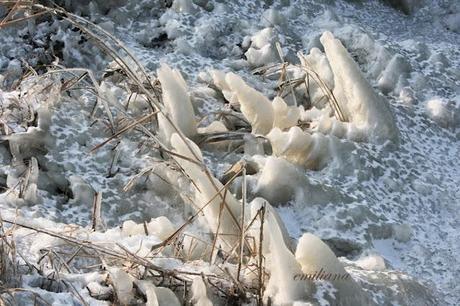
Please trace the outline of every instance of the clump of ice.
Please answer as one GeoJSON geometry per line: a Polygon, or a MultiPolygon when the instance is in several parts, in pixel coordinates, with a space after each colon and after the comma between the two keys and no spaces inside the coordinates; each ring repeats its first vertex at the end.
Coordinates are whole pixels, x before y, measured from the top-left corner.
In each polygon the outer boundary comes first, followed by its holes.
{"type": "Polygon", "coordinates": [[[273,127],[279,128],[282,130],[293,126],[297,124],[300,117],[300,109],[296,107],[288,106],[285,101],[280,97],[278,96],[273,99],[272,105],[274,112],[274,118],[273,127]]]}
{"type": "Polygon", "coordinates": [[[175,152],[180,155],[174,158],[192,181],[195,188],[195,206],[198,208],[203,208],[204,219],[206,224],[212,233],[219,233],[219,243],[224,250],[231,250],[239,237],[234,234],[239,232],[238,222],[240,213],[240,205],[231,193],[223,191],[223,184],[204,170],[202,152],[197,145],[188,139],[183,140],[178,134],[173,134],[171,138],[171,144],[175,152]],[[225,206],[221,209],[224,200],[225,206]]]}
{"type": "Polygon", "coordinates": [[[339,104],[346,116],[357,128],[365,131],[369,136],[370,140],[382,141],[388,139],[397,142],[399,141],[399,132],[390,109],[386,102],[379,96],[375,92],[369,83],[366,81],[358,67],[340,41],[335,39],[331,32],[325,32],[321,37],[321,42],[324,47],[326,55],[334,75],[334,94],[337,98],[339,104]]]}
{"type": "Polygon", "coordinates": [[[162,240],[164,240],[174,233],[175,229],[174,225],[173,225],[169,219],[163,216],[156,218],[152,218],[150,222],[144,224],[140,224],[133,222],[135,221],[129,220],[125,221],[122,226],[122,231],[123,235],[127,236],[142,235],[154,235],[162,240]]]}
{"type": "Polygon", "coordinates": [[[361,268],[367,270],[380,271],[384,271],[386,268],[386,266],[384,258],[376,254],[373,254],[362,257],[355,261],[355,264],[359,266],[361,268]]]}
{"type": "Polygon", "coordinates": [[[277,40],[274,28],[269,27],[260,31],[255,34],[251,37],[252,42],[251,46],[245,54],[248,62],[251,66],[258,67],[271,63],[279,61],[279,56],[274,45],[275,41],[277,40]]]}
{"type": "Polygon", "coordinates": [[[131,277],[124,271],[120,268],[110,268],[109,271],[111,281],[116,293],[117,300],[122,304],[128,305],[134,297],[133,292],[133,281],[131,277]]]}
{"type": "MultiPolygon", "coordinates": [[[[274,209],[262,198],[256,198],[250,203],[251,211],[251,219],[255,217],[262,207],[265,205],[265,211],[263,227],[263,231],[262,252],[267,261],[266,266],[270,273],[270,277],[264,295],[265,298],[271,297],[274,303],[278,305],[281,304],[291,303],[295,301],[304,301],[311,292],[311,285],[305,282],[299,282],[294,280],[294,276],[301,273],[301,267],[287,245],[283,234],[284,230],[284,226],[282,222],[274,213],[274,209]]],[[[258,232],[260,232],[260,221],[258,220],[254,227],[253,231],[254,237],[259,237],[258,232]]]]}
{"type": "Polygon", "coordinates": [[[383,93],[387,94],[393,91],[397,94],[401,91],[402,87],[407,85],[407,81],[408,75],[411,71],[411,67],[407,60],[401,55],[397,54],[390,61],[385,69],[382,73],[378,81],[378,85],[380,89],[383,93]]]}
{"type": "MultiPolygon", "coordinates": [[[[172,69],[167,64],[162,64],[157,72],[162,88],[162,92],[165,114],[171,119],[174,126],[178,128],[185,136],[193,139],[197,132],[195,117],[193,108],[188,91],[186,83],[181,74],[178,70],[172,69]]],[[[163,114],[159,114],[158,119],[160,132],[164,141],[168,143],[173,133],[177,132],[175,129],[163,114]]]]}
{"type": "Polygon", "coordinates": [[[449,127],[453,127],[457,124],[456,119],[455,108],[444,99],[439,97],[435,97],[426,101],[426,111],[429,117],[435,121],[436,123],[445,128],[449,127]]]}
{"type": "Polygon", "coordinates": [[[201,277],[197,277],[193,280],[191,288],[192,294],[192,300],[194,301],[194,305],[199,306],[212,306],[213,304],[207,295],[207,290],[206,286],[201,277]]]}
{"type": "Polygon", "coordinates": [[[265,135],[273,128],[274,115],[273,108],[270,101],[261,93],[246,84],[240,77],[233,73],[228,73],[225,78],[225,80],[232,92],[236,95],[241,106],[241,111],[251,124],[253,133],[265,135]]]}
{"type": "Polygon", "coordinates": [[[284,158],[292,163],[311,169],[322,169],[331,157],[329,147],[330,141],[334,141],[332,138],[319,133],[310,134],[301,130],[299,127],[295,126],[290,128],[288,132],[282,132],[279,128],[274,128],[267,136],[271,143],[273,152],[273,155],[284,158]]]}
{"type": "Polygon", "coordinates": [[[339,305],[376,305],[347,272],[329,247],[317,237],[312,234],[306,233],[299,239],[295,255],[296,259],[301,265],[303,273],[308,276],[323,275],[321,279],[331,282],[337,290],[335,297],[336,301],[339,305]]]}
{"type": "MultiPolygon", "coordinates": [[[[329,62],[325,54],[315,47],[310,50],[310,53],[300,60],[304,63],[303,64],[308,66],[320,76],[322,81],[324,81],[325,85],[330,89],[334,88],[334,76],[331,69],[329,62]]],[[[310,78],[306,78],[306,82],[308,86],[308,93],[310,98],[310,102],[314,107],[319,108],[323,108],[327,104],[327,100],[324,97],[324,93],[318,84],[310,78]]]]}

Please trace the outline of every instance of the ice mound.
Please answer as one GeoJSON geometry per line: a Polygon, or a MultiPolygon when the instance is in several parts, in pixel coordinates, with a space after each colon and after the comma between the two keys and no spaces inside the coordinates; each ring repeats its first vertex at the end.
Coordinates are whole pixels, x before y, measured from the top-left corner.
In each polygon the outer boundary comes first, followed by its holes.
{"type": "Polygon", "coordinates": [[[214,83],[222,92],[225,98],[232,104],[239,104],[242,113],[251,125],[253,134],[257,134],[266,135],[274,127],[278,127],[281,129],[285,129],[297,124],[300,118],[302,109],[294,106],[288,106],[283,98],[276,96],[272,102],[261,93],[248,85],[242,78],[233,73],[228,73],[225,75],[222,71],[212,70],[211,74],[214,83]]]}
{"type": "Polygon", "coordinates": [[[273,126],[282,130],[289,128],[293,126],[297,125],[300,115],[301,110],[299,108],[288,106],[285,101],[280,97],[278,96],[273,99],[272,105],[274,112],[274,119],[273,126]]]}
{"type": "Polygon", "coordinates": [[[381,256],[374,254],[373,254],[359,258],[355,263],[363,269],[368,270],[373,270],[382,271],[386,269],[386,265],[384,260],[381,256]]]}
{"type": "Polygon", "coordinates": [[[273,155],[284,158],[292,163],[311,169],[322,169],[327,163],[330,158],[329,142],[334,140],[319,133],[310,134],[302,131],[299,127],[292,127],[286,132],[282,132],[279,128],[274,128],[267,136],[271,143],[273,152],[273,155]]]}
{"type": "Polygon", "coordinates": [[[263,165],[260,165],[261,170],[258,175],[253,193],[257,196],[267,199],[273,206],[277,206],[286,204],[290,201],[294,201],[294,203],[301,203],[302,206],[317,204],[322,205],[329,203],[340,202],[349,202],[349,198],[334,188],[314,183],[308,179],[303,168],[298,167],[284,159],[272,156],[269,156],[263,160],[263,165]]]}
{"type": "Polygon", "coordinates": [[[296,260],[301,264],[302,270],[302,276],[296,279],[322,279],[331,282],[336,289],[334,305],[376,305],[347,272],[329,247],[317,237],[309,233],[302,236],[299,240],[295,254],[296,260]]]}
{"type": "Polygon", "coordinates": [[[278,55],[274,45],[275,41],[277,40],[274,28],[268,27],[258,32],[251,37],[252,44],[248,50],[245,55],[249,64],[254,67],[259,67],[267,64],[272,63],[279,61],[279,55],[278,55]]]}
{"type": "Polygon", "coordinates": [[[393,91],[397,94],[399,94],[402,88],[407,85],[407,81],[408,75],[411,71],[411,67],[407,60],[401,55],[397,54],[392,58],[385,69],[382,73],[378,81],[378,85],[381,91],[385,94],[387,94],[393,91]]]}
{"type": "Polygon", "coordinates": [[[454,128],[459,125],[459,116],[460,112],[455,107],[452,103],[449,103],[444,99],[437,97],[432,98],[425,102],[426,112],[430,118],[442,127],[447,128],[454,128]]]}
{"type": "Polygon", "coordinates": [[[124,222],[122,226],[122,231],[123,235],[127,236],[140,235],[154,235],[162,240],[167,239],[170,235],[174,233],[175,229],[174,225],[173,225],[169,219],[163,216],[156,218],[152,218],[150,222],[142,224],[138,224],[130,220],[124,222]]]}

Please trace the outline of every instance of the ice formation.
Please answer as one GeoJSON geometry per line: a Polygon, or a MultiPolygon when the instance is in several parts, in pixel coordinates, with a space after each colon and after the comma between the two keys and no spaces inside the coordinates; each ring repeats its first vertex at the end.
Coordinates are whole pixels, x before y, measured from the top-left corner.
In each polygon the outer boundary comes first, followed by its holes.
{"type": "Polygon", "coordinates": [[[369,136],[370,140],[384,140],[389,139],[397,142],[399,138],[399,132],[396,126],[393,116],[389,107],[383,99],[377,95],[371,86],[364,78],[358,67],[340,41],[333,36],[331,32],[325,32],[320,39],[324,47],[326,55],[334,75],[334,93],[347,118],[359,129],[364,130],[369,136]]]}
{"type": "Polygon", "coordinates": [[[194,305],[199,306],[212,306],[213,304],[207,295],[207,290],[206,286],[201,277],[197,277],[193,280],[191,288],[194,304],[194,305]]]}
{"type": "Polygon", "coordinates": [[[206,174],[202,164],[203,162],[201,151],[192,141],[185,139],[186,143],[178,134],[172,134],[171,141],[172,146],[176,152],[185,158],[179,156],[174,158],[190,178],[196,187],[196,207],[202,209],[208,226],[212,233],[219,233],[219,239],[222,248],[226,251],[231,250],[238,237],[236,234],[240,231],[238,223],[240,212],[240,205],[231,193],[224,192],[222,183],[215,178],[206,174]],[[220,209],[221,205],[223,209],[220,209]]]}
{"type": "Polygon", "coordinates": [[[267,136],[271,143],[273,152],[273,155],[284,158],[289,161],[297,165],[303,166],[310,169],[322,169],[330,158],[329,143],[334,141],[332,137],[327,137],[319,133],[310,134],[302,131],[299,127],[292,127],[286,132],[282,132],[279,128],[274,128],[267,136]]]}
{"type": "Polygon", "coordinates": [[[295,257],[302,267],[302,273],[312,277],[316,276],[321,279],[331,282],[338,291],[335,296],[336,301],[334,303],[345,306],[360,305],[376,305],[346,271],[335,255],[329,247],[317,237],[307,232],[299,239],[295,255],[295,257]]]}
{"type": "Polygon", "coordinates": [[[140,235],[154,235],[160,239],[163,240],[167,239],[170,235],[174,233],[175,229],[174,225],[173,225],[169,219],[163,216],[156,218],[152,218],[150,222],[143,224],[138,224],[133,221],[129,220],[124,222],[122,226],[122,233],[127,236],[140,235]]]}
{"type": "Polygon", "coordinates": [[[239,103],[241,111],[252,127],[252,133],[257,134],[266,135],[273,127],[277,127],[281,129],[285,129],[293,126],[297,124],[300,118],[302,109],[294,106],[288,106],[284,100],[278,96],[271,102],[261,93],[248,85],[242,78],[232,73],[225,74],[220,71],[212,70],[211,74],[214,84],[220,89],[227,100],[232,104],[239,103]]]}
{"type": "MultiPolygon", "coordinates": [[[[262,207],[265,207],[262,248],[262,252],[267,261],[267,266],[270,273],[270,278],[265,293],[266,298],[271,297],[274,305],[281,305],[298,301],[304,301],[311,292],[312,286],[306,282],[295,281],[294,276],[301,273],[301,267],[285,242],[283,226],[282,221],[278,219],[274,213],[274,209],[262,198],[256,198],[250,203],[251,211],[251,218],[255,217],[262,207]]],[[[254,232],[254,236],[257,237],[261,226],[259,220],[257,228],[254,232]]]]}
{"type": "Polygon", "coordinates": [[[109,271],[110,277],[114,288],[116,292],[116,296],[118,301],[122,304],[130,304],[132,298],[134,297],[132,292],[133,288],[133,281],[131,277],[124,271],[120,268],[110,268],[109,271]]]}
{"type": "Polygon", "coordinates": [[[163,305],[180,306],[181,304],[179,300],[174,293],[174,292],[167,288],[163,287],[157,287],[149,281],[135,281],[136,285],[140,290],[146,298],[146,306],[161,306],[163,305]]]}
{"type": "Polygon", "coordinates": [[[284,100],[278,96],[273,99],[272,105],[274,112],[274,119],[273,126],[282,130],[297,125],[298,121],[300,117],[300,109],[295,107],[288,106],[284,100]]]}
{"type": "MultiPolygon", "coordinates": [[[[162,88],[163,94],[162,92],[165,114],[168,115],[172,122],[185,136],[193,139],[197,132],[195,117],[193,108],[191,102],[186,83],[179,71],[171,69],[168,65],[164,64],[157,71],[162,88]]],[[[164,141],[168,144],[172,134],[177,132],[163,114],[159,114],[158,118],[159,122],[159,128],[164,141]]]]}
{"type": "Polygon", "coordinates": [[[245,54],[248,62],[251,66],[258,67],[271,63],[277,62],[279,61],[279,57],[274,46],[274,42],[276,41],[276,37],[274,28],[268,27],[258,32],[253,36],[251,38],[251,46],[245,54]]]}
{"type": "Polygon", "coordinates": [[[270,131],[273,125],[274,117],[273,109],[270,101],[262,94],[246,84],[241,78],[233,73],[227,73],[225,80],[232,92],[236,95],[241,106],[241,111],[251,124],[253,133],[265,135],[270,131]]]}
{"type": "Polygon", "coordinates": [[[378,85],[380,89],[383,93],[387,94],[393,91],[398,94],[401,91],[402,87],[406,85],[407,81],[408,74],[410,73],[411,69],[410,65],[404,57],[398,54],[397,53],[390,61],[385,69],[382,73],[378,81],[378,85]]]}

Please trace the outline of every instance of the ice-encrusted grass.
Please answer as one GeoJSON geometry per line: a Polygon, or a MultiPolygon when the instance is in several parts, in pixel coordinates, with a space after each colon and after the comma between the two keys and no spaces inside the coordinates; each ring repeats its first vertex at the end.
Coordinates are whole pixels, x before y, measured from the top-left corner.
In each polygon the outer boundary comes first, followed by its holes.
{"type": "MultiPolygon", "coordinates": [[[[329,230],[333,232],[332,236],[336,235],[344,237],[350,234],[351,239],[355,239],[363,242],[363,244],[369,243],[369,238],[360,240],[355,237],[366,235],[364,234],[370,230],[366,227],[368,223],[365,221],[359,220],[367,214],[365,208],[369,203],[371,206],[371,210],[375,212],[377,210],[377,215],[383,219],[387,218],[388,211],[392,211],[392,206],[394,209],[396,205],[392,205],[392,200],[388,198],[388,202],[381,205],[375,204],[382,199],[387,197],[386,187],[395,188],[391,181],[385,180],[385,188],[379,178],[381,173],[385,173],[385,170],[379,167],[382,162],[386,158],[381,154],[385,155],[385,148],[368,146],[364,144],[365,145],[359,147],[357,154],[362,155],[362,160],[368,159],[373,161],[363,163],[373,169],[376,169],[371,172],[375,173],[375,181],[373,178],[369,186],[366,186],[361,189],[354,186],[358,182],[367,181],[366,176],[368,176],[367,170],[360,168],[359,173],[360,177],[355,181],[350,181],[346,180],[345,184],[343,179],[340,175],[336,177],[327,175],[328,169],[323,172],[317,173],[313,173],[311,174],[323,182],[330,179],[332,181],[331,185],[340,186],[344,184],[350,188],[345,187],[347,193],[349,193],[357,197],[358,206],[350,205],[343,205],[339,204],[335,206],[330,206],[325,210],[318,208],[318,212],[312,216],[306,216],[305,220],[300,220],[299,223],[304,225],[307,228],[313,228],[314,231],[318,233],[324,233],[324,238],[329,235],[325,232],[329,230]],[[333,229],[329,228],[331,223],[324,219],[332,216],[336,217],[333,212],[336,207],[342,207],[343,211],[337,219],[346,218],[347,214],[346,211],[353,211],[353,220],[348,219],[344,221],[344,224],[340,225],[338,229],[332,227],[333,229]],[[346,222],[351,223],[356,222],[350,230],[346,222]],[[321,224],[317,223],[318,218],[322,220],[321,224]],[[356,224],[361,222],[362,226],[356,224]],[[324,216],[325,213],[328,216],[324,216]]],[[[400,156],[390,156],[387,161],[383,162],[388,168],[392,168],[394,165],[394,160],[402,160],[409,161],[411,153],[401,159],[400,156]]],[[[418,133],[422,132],[425,128],[431,126],[426,122],[424,122],[421,129],[415,129],[417,130],[412,132],[410,139],[417,138],[418,133]]],[[[404,111],[398,112],[399,126],[404,126],[405,122],[402,121],[406,113],[404,111]]],[[[402,207],[397,209],[396,208],[394,220],[400,220],[398,214],[405,209],[402,207]]],[[[425,193],[424,184],[419,184],[417,183],[415,187],[418,191],[425,193]]],[[[308,210],[302,210],[299,205],[297,212],[303,213],[307,214],[316,208],[311,208],[308,210]]],[[[420,125],[418,120],[426,120],[422,114],[414,120],[416,126],[420,125]]],[[[420,147],[423,148],[422,152],[431,148],[430,144],[425,144],[420,147]]],[[[417,195],[410,193],[407,199],[413,201],[413,197],[418,198],[417,195]]],[[[400,168],[407,168],[403,163],[399,164],[400,168]]],[[[391,171],[388,174],[389,179],[393,178],[391,171]]],[[[430,137],[424,139],[424,143],[429,141],[430,137]]],[[[407,146],[401,150],[405,151],[411,146],[407,146]]],[[[451,177],[449,178],[455,181],[455,177],[451,177]]],[[[406,180],[402,180],[409,183],[410,179],[406,180]]],[[[398,254],[399,251],[395,250],[394,253],[398,254]]],[[[378,227],[374,233],[379,231],[378,227]]],[[[433,133],[440,133],[437,130],[433,133]]],[[[436,154],[433,151],[433,158],[436,154]]],[[[217,161],[218,157],[212,160],[217,161]]],[[[106,172],[101,169],[101,173],[106,172]]],[[[107,192],[111,192],[108,187],[107,192]]],[[[404,141],[408,141],[405,137],[404,141]]],[[[441,143],[445,144],[441,139],[441,143]]],[[[447,156],[451,156],[451,152],[447,156]]],[[[383,224],[383,228],[385,228],[385,224],[383,224]]],[[[432,228],[436,230],[436,226],[432,228]]],[[[93,167],[94,164],[88,167],[93,167]]],[[[370,213],[370,218],[373,218],[370,213]]],[[[375,243],[376,246],[380,244],[375,243]]],[[[250,79],[252,78],[248,77],[246,78],[250,79]]],[[[404,130],[403,133],[407,133],[404,130]]],[[[78,208],[76,208],[76,209],[78,213],[78,208]]],[[[93,172],[97,173],[98,171],[93,172]]]]}

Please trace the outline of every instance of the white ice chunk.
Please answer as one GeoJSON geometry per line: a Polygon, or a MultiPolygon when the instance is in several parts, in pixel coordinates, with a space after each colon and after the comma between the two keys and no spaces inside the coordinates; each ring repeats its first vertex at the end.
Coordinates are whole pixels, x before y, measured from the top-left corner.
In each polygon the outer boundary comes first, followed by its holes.
{"type": "MultiPolygon", "coordinates": [[[[301,274],[301,267],[288,247],[285,242],[283,232],[286,230],[282,228],[283,224],[277,218],[272,207],[263,198],[256,198],[250,203],[251,209],[251,219],[255,217],[258,212],[265,202],[266,208],[264,218],[264,226],[262,246],[262,252],[267,261],[266,265],[270,274],[270,278],[264,293],[265,298],[271,297],[274,304],[279,305],[287,304],[296,301],[303,300],[307,297],[311,290],[308,283],[294,280],[295,275],[301,274]]],[[[252,233],[255,237],[259,237],[260,227],[259,220],[252,233]]]]}
{"type": "Polygon", "coordinates": [[[325,32],[320,39],[334,75],[334,81],[335,85],[334,92],[339,104],[345,115],[358,129],[366,130],[371,140],[384,140],[389,139],[397,142],[399,138],[399,132],[396,126],[393,116],[389,107],[385,101],[375,93],[373,89],[363,76],[360,70],[340,41],[333,36],[331,32],[325,32]]]}
{"type": "Polygon", "coordinates": [[[398,54],[396,54],[390,61],[388,65],[380,77],[378,81],[378,85],[381,90],[385,95],[395,90],[399,82],[400,85],[407,76],[411,69],[410,65],[404,57],[398,54]]]}
{"type": "MultiPolygon", "coordinates": [[[[334,86],[334,77],[330,66],[325,54],[317,48],[312,48],[309,54],[304,57],[300,57],[302,64],[308,67],[318,74],[327,87],[332,90],[334,86]]],[[[327,99],[325,98],[325,94],[318,84],[315,82],[311,76],[307,75],[305,80],[308,86],[308,92],[310,96],[310,100],[313,105],[319,108],[323,108],[327,104],[327,99]]]]}
{"type": "Polygon", "coordinates": [[[214,177],[207,175],[201,165],[203,161],[202,154],[197,145],[188,139],[186,144],[178,134],[173,134],[171,138],[171,144],[175,151],[189,160],[179,157],[175,157],[176,160],[193,182],[196,187],[196,206],[201,207],[208,204],[203,210],[205,220],[208,227],[215,234],[219,228],[219,233],[225,235],[219,235],[219,242],[224,250],[230,250],[238,239],[237,235],[232,235],[239,232],[239,223],[240,205],[231,193],[227,192],[221,191],[221,195],[214,197],[217,192],[223,188],[223,184],[214,177]],[[224,194],[225,194],[225,204],[221,213],[220,209],[224,194]]]}
{"type": "Polygon", "coordinates": [[[334,286],[338,290],[335,297],[339,305],[375,305],[372,301],[346,271],[341,263],[332,251],[321,239],[310,233],[305,233],[299,240],[296,251],[295,256],[302,268],[304,281],[311,279],[320,279],[330,281],[334,286]]]}
{"type": "Polygon", "coordinates": [[[292,126],[296,125],[300,117],[300,108],[292,106],[288,106],[285,102],[281,97],[278,96],[274,98],[272,105],[274,113],[274,118],[273,127],[277,127],[281,129],[281,130],[292,127],[292,126]]]}
{"type": "Polygon", "coordinates": [[[359,259],[354,263],[363,269],[367,270],[378,271],[382,271],[386,269],[386,265],[384,260],[381,256],[374,254],[372,254],[367,256],[359,258],[359,259]]]}
{"type": "Polygon", "coordinates": [[[302,131],[299,127],[295,126],[290,128],[288,132],[282,132],[279,128],[274,128],[267,136],[271,143],[274,156],[282,157],[291,162],[298,165],[303,166],[309,169],[322,169],[330,157],[328,146],[329,148],[329,138],[319,133],[309,134],[302,131]]]}
{"type": "Polygon", "coordinates": [[[270,101],[261,93],[249,86],[238,76],[233,73],[228,73],[226,76],[226,81],[232,91],[236,94],[241,105],[241,110],[252,126],[252,133],[265,135],[271,130],[274,120],[274,115],[273,108],[270,101]]]}
{"type": "Polygon", "coordinates": [[[147,302],[146,300],[145,306],[161,306],[159,303],[158,298],[156,294],[156,286],[152,283],[148,281],[136,281],[136,285],[146,298],[147,302]]]}
{"type": "Polygon", "coordinates": [[[270,201],[274,205],[282,204],[286,203],[290,200],[295,199],[300,187],[306,183],[306,179],[298,169],[292,164],[281,158],[270,156],[266,160],[255,189],[256,194],[270,201]]]}
{"type": "Polygon", "coordinates": [[[454,126],[456,122],[455,121],[455,112],[454,108],[449,105],[445,99],[438,97],[433,97],[426,102],[426,111],[429,117],[441,126],[446,128],[450,126],[454,126]]]}
{"type": "Polygon", "coordinates": [[[162,216],[156,218],[152,218],[150,222],[147,225],[147,227],[148,233],[156,236],[162,240],[166,239],[175,232],[175,228],[171,221],[166,217],[162,216]]]}
{"type": "Polygon", "coordinates": [[[192,299],[194,303],[194,305],[199,306],[212,306],[213,304],[207,295],[207,290],[206,286],[201,277],[197,277],[193,280],[191,288],[192,294],[192,299]]]}
{"type": "MultiPolygon", "coordinates": [[[[187,137],[192,138],[197,134],[197,130],[194,112],[188,91],[186,83],[181,74],[178,70],[172,69],[167,64],[162,64],[157,72],[162,88],[162,93],[165,112],[167,113],[175,126],[187,137]]],[[[159,129],[164,141],[168,144],[172,133],[177,132],[167,120],[164,115],[159,114],[159,129]]]]}
{"type": "Polygon", "coordinates": [[[123,305],[128,305],[133,297],[134,298],[132,290],[133,290],[133,281],[129,275],[126,272],[119,268],[110,268],[108,269],[110,276],[111,280],[117,296],[118,301],[123,305]]]}
{"type": "Polygon", "coordinates": [[[276,52],[271,44],[267,44],[262,47],[263,48],[258,49],[251,47],[246,51],[245,55],[249,64],[254,67],[259,67],[272,63],[279,61],[279,58],[276,52]]]}

